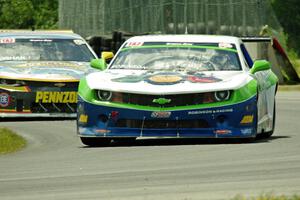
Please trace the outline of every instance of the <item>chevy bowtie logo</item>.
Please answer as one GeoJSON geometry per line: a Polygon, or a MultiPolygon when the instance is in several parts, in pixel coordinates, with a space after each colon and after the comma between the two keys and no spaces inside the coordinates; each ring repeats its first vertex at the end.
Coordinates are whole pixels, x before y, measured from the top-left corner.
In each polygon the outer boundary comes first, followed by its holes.
{"type": "Polygon", "coordinates": [[[54,85],[58,87],[63,87],[67,84],[63,83],[55,83],[54,85]]]}
{"type": "Polygon", "coordinates": [[[172,102],[171,101],[171,99],[161,98],[157,98],[159,99],[153,99],[152,103],[153,101],[153,103],[157,103],[161,105],[168,103],[172,102]]]}

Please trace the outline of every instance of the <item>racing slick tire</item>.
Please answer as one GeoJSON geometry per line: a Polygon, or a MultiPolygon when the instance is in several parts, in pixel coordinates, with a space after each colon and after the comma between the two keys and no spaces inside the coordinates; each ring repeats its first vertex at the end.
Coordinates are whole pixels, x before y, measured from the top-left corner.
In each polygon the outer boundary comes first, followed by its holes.
{"type": "Polygon", "coordinates": [[[102,146],[108,146],[111,142],[111,138],[101,138],[85,137],[80,137],[82,143],[85,145],[93,147],[102,146]]]}

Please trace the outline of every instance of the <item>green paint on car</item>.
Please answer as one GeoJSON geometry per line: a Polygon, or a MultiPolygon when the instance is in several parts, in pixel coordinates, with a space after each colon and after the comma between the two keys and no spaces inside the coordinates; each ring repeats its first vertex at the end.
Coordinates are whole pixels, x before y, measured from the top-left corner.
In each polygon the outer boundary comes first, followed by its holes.
{"type": "Polygon", "coordinates": [[[185,110],[200,109],[210,107],[216,107],[232,105],[246,101],[255,96],[256,96],[257,92],[257,82],[256,80],[252,80],[242,87],[233,91],[231,98],[228,101],[209,103],[193,105],[185,106],[166,107],[168,108],[160,107],[144,106],[131,104],[119,103],[104,101],[100,101],[97,99],[94,91],[88,87],[86,79],[82,79],[80,82],[79,86],[79,90],[78,94],[83,100],[92,104],[103,106],[119,108],[133,109],[137,110],[156,111],[174,111],[185,110]]]}

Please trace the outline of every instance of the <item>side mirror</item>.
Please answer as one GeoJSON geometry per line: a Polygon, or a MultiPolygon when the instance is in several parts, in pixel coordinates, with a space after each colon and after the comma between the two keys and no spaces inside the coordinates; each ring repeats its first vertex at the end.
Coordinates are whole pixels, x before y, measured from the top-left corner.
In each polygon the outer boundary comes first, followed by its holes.
{"type": "Polygon", "coordinates": [[[105,70],[107,67],[107,65],[104,59],[92,59],[90,63],[91,67],[96,68],[94,69],[105,70]]]}
{"type": "Polygon", "coordinates": [[[259,71],[262,71],[271,69],[271,66],[269,62],[265,60],[258,60],[256,61],[255,61],[250,71],[251,74],[254,74],[259,71]]]}
{"type": "Polygon", "coordinates": [[[105,61],[113,58],[114,56],[113,52],[103,51],[101,54],[101,58],[105,60],[105,61]]]}

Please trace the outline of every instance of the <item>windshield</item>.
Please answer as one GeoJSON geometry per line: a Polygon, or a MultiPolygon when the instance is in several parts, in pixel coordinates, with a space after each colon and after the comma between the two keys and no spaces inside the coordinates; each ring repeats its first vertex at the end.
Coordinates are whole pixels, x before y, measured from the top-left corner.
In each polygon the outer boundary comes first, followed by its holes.
{"type": "Polygon", "coordinates": [[[179,43],[173,44],[168,43],[160,44],[146,44],[136,46],[131,46],[127,44],[119,53],[113,62],[110,68],[113,69],[131,69],[154,70],[167,70],[176,71],[180,70],[189,71],[214,71],[237,70],[241,70],[241,66],[239,60],[237,52],[233,44],[227,44],[225,48],[219,44],[177,44],[179,43]]]}
{"type": "Polygon", "coordinates": [[[95,58],[83,40],[78,39],[72,40],[74,39],[24,39],[4,38],[0,38],[1,42],[0,43],[0,61],[71,61],[86,62],[90,62],[91,59],[95,58]]]}

